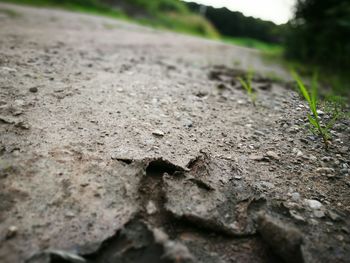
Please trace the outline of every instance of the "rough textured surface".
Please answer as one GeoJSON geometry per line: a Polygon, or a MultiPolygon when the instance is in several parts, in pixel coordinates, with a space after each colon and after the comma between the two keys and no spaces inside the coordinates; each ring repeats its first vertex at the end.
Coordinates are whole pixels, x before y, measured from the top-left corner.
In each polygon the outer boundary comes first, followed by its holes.
{"type": "Polygon", "coordinates": [[[54,262],[102,262],[104,257],[119,263],[121,256],[132,262],[140,262],[145,255],[156,262],[280,262],[296,251],[300,252],[293,262],[347,262],[350,257],[350,199],[349,122],[342,120],[333,128],[333,139],[329,151],[325,151],[320,140],[310,135],[306,127],[306,107],[288,83],[272,81],[265,76],[272,72],[285,79],[286,73],[277,66],[265,64],[256,51],[222,44],[197,38],[158,31],[109,19],[54,10],[29,8],[0,3],[0,262],[54,262]],[[251,65],[255,71],[253,86],[257,93],[257,102],[254,108],[237,80],[251,65]],[[239,63],[241,68],[231,68],[239,63]]]}
{"type": "Polygon", "coordinates": [[[254,196],[251,187],[247,186],[243,180],[235,180],[241,173],[231,160],[220,159],[212,160],[205,155],[199,157],[189,164],[190,172],[186,173],[182,177],[168,176],[164,176],[166,201],[166,209],[178,218],[183,218],[201,226],[229,235],[237,236],[250,235],[255,233],[255,228],[252,220],[249,219],[248,210],[249,206],[256,196],[254,196]]]}

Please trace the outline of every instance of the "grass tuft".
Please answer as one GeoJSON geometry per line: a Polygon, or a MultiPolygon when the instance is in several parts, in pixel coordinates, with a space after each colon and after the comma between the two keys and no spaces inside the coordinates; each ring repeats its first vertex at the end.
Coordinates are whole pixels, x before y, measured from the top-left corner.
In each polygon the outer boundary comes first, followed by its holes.
{"type": "Polygon", "coordinates": [[[319,103],[318,98],[318,75],[315,73],[313,76],[311,86],[311,91],[309,91],[303,82],[298,74],[294,71],[292,71],[292,75],[296,82],[299,90],[302,95],[307,102],[310,110],[312,114],[308,113],[307,117],[309,122],[311,131],[316,135],[320,136],[322,139],[326,149],[328,149],[329,143],[330,138],[331,140],[331,135],[330,131],[334,125],[341,117],[346,117],[343,113],[343,104],[339,101],[338,97],[328,101],[328,105],[331,105],[331,110],[329,110],[332,116],[325,125],[321,125],[321,119],[318,113],[318,107],[319,103]]]}
{"type": "Polygon", "coordinates": [[[239,77],[238,78],[242,86],[246,91],[254,107],[255,105],[256,107],[256,100],[257,96],[252,87],[252,82],[254,73],[253,70],[248,70],[247,75],[246,74],[245,78],[239,77]]]}

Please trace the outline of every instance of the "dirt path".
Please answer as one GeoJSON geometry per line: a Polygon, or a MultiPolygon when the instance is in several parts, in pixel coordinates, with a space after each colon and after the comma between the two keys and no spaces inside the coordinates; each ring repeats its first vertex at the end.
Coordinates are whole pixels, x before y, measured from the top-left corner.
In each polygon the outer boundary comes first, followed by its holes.
{"type": "Polygon", "coordinates": [[[246,74],[232,66],[244,69],[251,67],[257,72],[287,77],[283,69],[265,64],[256,51],[217,43],[211,41],[154,30],[109,19],[54,10],[29,8],[0,4],[0,258],[0,262],[38,262],[280,262],[282,258],[287,262],[349,262],[350,254],[350,198],[349,123],[344,121],[335,126],[332,148],[327,153],[317,138],[309,135],[305,127],[306,106],[288,86],[256,75],[253,84],[258,93],[257,107],[253,107],[235,77],[246,74]]]}

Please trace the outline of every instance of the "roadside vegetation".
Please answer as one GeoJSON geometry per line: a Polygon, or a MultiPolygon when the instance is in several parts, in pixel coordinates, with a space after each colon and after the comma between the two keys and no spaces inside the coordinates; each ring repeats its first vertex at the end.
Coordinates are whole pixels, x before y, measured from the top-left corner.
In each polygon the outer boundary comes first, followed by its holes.
{"type": "Polygon", "coordinates": [[[253,38],[233,37],[228,37],[224,36],[222,38],[225,43],[232,44],[245,47],[256,49],[261,51],[267,54],[271,54],[271,55],[275,56],[279,55],[283,53],[283,47],[281,44],[271,43],[264,42],[253,38]]]}
{"type": "Polygon", "coordinates": [[[320,81],[338,94],[345,95],[349,95],[350,87],[350,76],[348,72],[350,67],[350,2],[347,0],[336,0],[332,1],[320,0],[298,0],[296,6],[295,17],[289,23],[287,33],[285,37],[285,55],[288,60],[292,60],[299,64],[298,68],[304,71],[308,75],[315,70],[319,71],[321,76],[320,81]]]}
{"type": "Polygon", "coordinates": [[[189,9],[196,13],[200,13],[206,17],[217,29],[221,35],[227,37],[243,39],[252,39],[257,40],[261,42],[273,44],[281,44],[283,39],[282,35],[285,28],[285,25],[277,25],[270,21],[266,21],[256,18],[252,17],[248,17],[244,15],[240,12],[230,10],[226,8],[216,8],[208,6],[204,10],[202,5],[195,3],[188,3],[189,9]]]}
{"type": "Polygon", "coordinates": [[[214,39],[219,38],[219,34],[215,28],[204,18],[190,11],[185,4],[179,0],[154,0],[150,1],[142,0],[123,0],[119,1],[111,0],[0,0],[0,1],[5,2],[19,4],[32,5],[42,7],[52,7],[61,8],[74,11],[106,16],[114,18],[127,20],[133,22],[162,29],[168,29],[179,32],[187,33],[214,39]]]}

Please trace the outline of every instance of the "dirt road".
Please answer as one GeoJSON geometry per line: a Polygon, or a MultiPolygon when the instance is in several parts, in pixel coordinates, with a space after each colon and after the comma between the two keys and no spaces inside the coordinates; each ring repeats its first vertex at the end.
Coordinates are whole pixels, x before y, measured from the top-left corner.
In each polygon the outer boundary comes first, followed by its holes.
{"type": "Polygon", "coordinates": [[[331,149],[326,153],[320,140],[310,135],[306,127],[306,106],[288,84],[274,81],[262,76],[274,74],[287,79],[285,71],[277,66],[266,64],[254,50],[226,45],[207,40],[160,31],[105,18],[47,9],[40,9],[0,4],[0,262],[259,262],[350,262],[350,200],[349,121],[341,121],[334,128],[331,149]],[[253,85],[257,93],[257,106],[253,106],[237,80],[251,66],[256,73],[253,85]]]}

